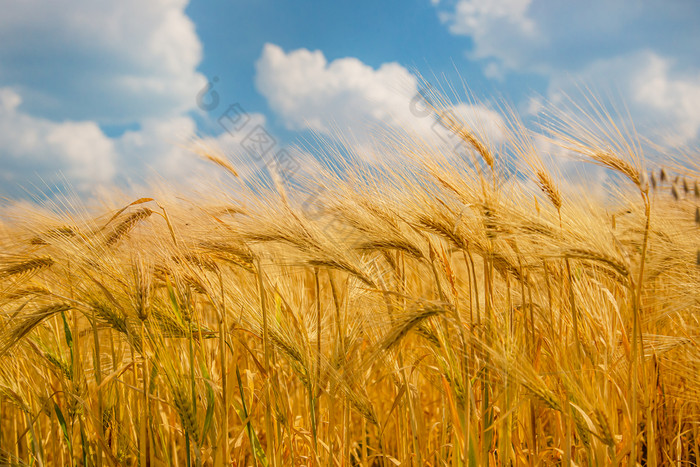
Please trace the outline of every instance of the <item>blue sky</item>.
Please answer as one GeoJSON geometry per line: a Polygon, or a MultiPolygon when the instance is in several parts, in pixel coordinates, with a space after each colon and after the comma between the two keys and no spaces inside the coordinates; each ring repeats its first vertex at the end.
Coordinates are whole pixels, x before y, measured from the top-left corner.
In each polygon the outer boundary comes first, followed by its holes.
{"type": "MultiPolygon", "coordinates": [[[[199,166],[183,144],[197,134],[227,153],[245,153],[240,146],[248,130],[260,124],[281,149],[313,131],[333,138],[333,128],[348,130],[363,140],[374,123],[422,132],[425,126],[414,122],[408,104],[420,86],[416,74],[439,86],[451,82],[460,93],[463,81],[480,102],[454,107],[458,114],[497,128],[500,121],[494,110],[502,99],[514,106],[526,119],[535,115],[542,99],[557,102],[564,93],[575,93],[578,85],[589,86],[627,107],[641,134],[663,144],[697,149],[700,124],[700,2],[692,0],[594,0],[586,2],[542,0],[405,0],[334,2],[247,0],[125,0],[118,2],[86,0],[8,0],[0,18],[0,194],[22,196],[24,187],[51,185],[67,180],[78,192],[87,193],[112,184],[139,183],[153,174],[186,183],[199,166]],[[235,102],[246,111],[250,126],[232,134],[224,132],[217,119],[235,102]],[[197,105],[197,96],[209,81],[219,97],[220,104],[207,112],[197,105]]],[[[240,165],[256,166],[241,155],[240,165]]]]}

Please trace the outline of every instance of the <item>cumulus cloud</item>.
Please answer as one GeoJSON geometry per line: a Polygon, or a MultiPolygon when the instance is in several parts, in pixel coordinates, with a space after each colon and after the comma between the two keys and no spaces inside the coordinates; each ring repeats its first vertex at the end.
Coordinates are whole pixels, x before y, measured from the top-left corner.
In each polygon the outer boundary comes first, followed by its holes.
{"type": "MultiPolygon", "coordinates": [[[[442,21],[447,24],[450,32],[456,35],[464,35],[471,36],[474,42],[474,48],[471,52],[471,58],[478,59],[497,57],[508,67],[518,67],[523,49],[528,49],[540,44],[544,39],[536,24],[527,14],[532,0],[493,0],[489,1],[471,0],[461,0],[455,5],[453,10],[442,10],[439,14],[442,21]]],[[[498,74],[495,63],[490,63],[489,68],[489,73],[498,74]]]]}
{"type": "Polygon", "coordinates": [[[41,0],[24,0],[5,7],[0,20],[0,83],[16,88],[24,98],[24,108],[31,113],[53,119],[90,120],[112,123],[132,122],[146,118],[176,115],[192,108],[193,98],[206,80],[195,70],[202,57],[202,48],[193,23],[185,14],[186,0],[160,0],[156,2],[129,0],[114,2],[75,0],[56,2],[41,0]]]}
{"type": "MultiPolygon", "coordinates": [[[[21,96],[10,88],[0,88],[0,181],[4,187],[5,194],[22,195],[20,185],[31,191],[34,184],[41,190],[63,185],[66,180],[74,190],[86,194],[96,192],[101,186],[121,182],[137,186],[158,178],[171,181],[178,181],[187,185],[200,184],[217,177],[217,168],[200,160],[193,149],[195,144],[204,145],[232,159],[241,176],[247,177],[265,169],[269,157],[263,160],[252,158],[242,143],[254,128],[265,128],[265,117],[255,112],[247,115],[247,124],[238,132],[228,132],[221,128],[218,136],[198,138],[195,121],[187,116],[143,120],[138,130],[130,130],[116,138],[109,138],[94,121],[67,121],[57,122],[32,116],[20,110],[21,96]]],[[[276,145],[271,151],[279,151],[282,146],[276,145]]]]}
{"type": "Polygon", "coordinates": [[[0,88],[0,146],[2,152],[0,159],[0,172],[5,183],[10,184],[22,182],[28,174],[35,174],[48,182],[56,177],[57,172],[62,171],[65,176],[73,180],[80,186],[87,183],[99,183],[108,181],[115,173],[114,163],[116,158],[114,142],[104,134],[96,123],[91,121],[69,121],[58,123],[46,119],[33,117],[20,111],[21,96],[9,88],[0,88]]]}
{"type": "Polygon", "coordinates": [[[186,114],[195,107],[195,99],[206,80],[196,69],[202,59],[202,47],[192,22],[185,13],[188,0],[162,0],[147,2],[132,0],[113,2],[78,0],[55,2],[43,0],[25,0],[4,8],[0,20],[0,175],[4,182],[2,192],[17,194],[16,186],[37,183],[37,176],[48,185],[61,184],[64,179],[80,192],[90,191],[98,185],[133,179],[153,172],[183,180],[190,176],[193,156],[180,143],[192,138],[196,131],[195,122],[186,114]],[[104,125],[121,125],[138,128],[110,138],[103,130],[104,125]]]}
{"type": "Polygon", "coordinates": [[[219,127],[220,134],[213,136],[198,136],[196,125],[191,118],[184,116],[167,119],[156,119],[144,121],[138,131],[128,131],[115,141],[115,146],[123,165],[142,168],[137,172],[122,170],[119,176],[127,181],[128,185],[138,185],[150,180],[163,180],[179,182],[191,188],[206,186],[224,174],[220,169],[197,155],[203,152],[213,153],[229,160],[242,178],[248,178],[259,172],[269,169],[266,165],[273,154],[283,148],[277,142],[265,158],[253,157],[246,149],[245,139],[257,128],[264,128],[266,122],[263,114],[251,113],[246,115],[246,124],[237,131],[228,131],[223,126],[219,127]]]}
{"type": "Polygon", "coordinates": [[[695,24],[700,8],[695,2],[670,2],[662,0],[637,1],[633,0],[593,0],[586,2],[553,2],[545,0],[458,0],[437,5],[439,17],[453,34],[469,36],[474,43],[468,55],[474,59],[484,59],[510,70],[545,73],[578,70],[598,59],[608,59],[642,49],[649,49],[661,55],[692,59],[696,54],[696,45],[700,40],[700,32],[695,24]]]}
{"type": "Polygon", "coordinates": [[[333,122],[343,128],[381,121],[399,123],[407,116],[410,100],[417,88],[417,79],[398,63],[386,63],[376,70],[355,58],[344,58],[328,63],[322,52],[299,49],[286,54],[278,45],[266,44],[256,66],[256,84],[259,90],[267,99],[270,106],[283,120],[289,129],[310,129],[328,134],[333,122]]]}
{"type": "Polygon", "coordinates": [[[650,54],[644,57],[645,62],[637,75],[627,67],[628,75],[630,98],[637,104],[641,105],[652,114],[654,119],[662,119],[663,123],[662,128],[668,142],[672,144],[682,144],[697,137],[700,129],[700,70],[688,75],[675,75],[671,73],[671,65],[668,60],[654,54],[650,54]]]}
{"type": "Polygon", "coordinates": [[[440,18],[452,34],[470,36],[473,45],[467,53],[469,58],[481,61],[485,76],[501,80],[509,73],[537,73],[549,79],[549,99],[554,100],[563,92],[570,92],[574,86],[579,85],[617,94],[621,101],[615,104],[628,106],[635,121],[653,130],[654,136],[673,144],[684,144],[697,138],[700,125],[698,99],[700,64],[697,59],[697,45],[700,41],[700,30],[696,26],[700,5],[694,2],[651,0],[643,2],[632,0],[594,0],[587,2],[552,2],[544,0],[458,0],[450,2],[440,2],[436,7],[440,18]]]}
{"type": "Polygon", "coordinates": [[[167,119],[149,119],[142,122],[139,130],[126,132],[116,140],[115,144],[120,156],[120,161],[124,168],[122,172],[122,177],[150,175],[155,174],[168,178],[172,177],[181,179],[191,172],[194,163],[192,154],[187,149],[184,143],[196,133],[196,124],[191,118],[184,116],[167,119]],[[127,167],[138,167],[142,169],[133,174],[128,171],[127,167]]]}
{"type": "Polygon", "coordinates": [[[600,89],[606,89],[613,94],[612,100],[624,103],[634,120],[635,125],[641,133],[656,140],[673,146],[686,144],[700,136],[700,70],[688,73],[675,72],[673,61],[650,51],[642,51],[610,59],[594,61],[577,75],[575,83],[569,76],[555,75],[551,79],[549,91],[550,98],[555,102],[564,94],[574,96],[581,93],[576,88],[577,84],[594,83],[600,89]]]}
{"type": "MultiPolygon", "coordinates": [[[[338,59],[328,62],[322,52],[299,49],[287,53],[275,45],[267,43],[256,65],[256,85],[274,111],[290,129],[307,129],[337,137],[335,130],[341,130],[346,140],[371,153],[370,144],[377,127],[393,130],[419,138],[427,143],[454,147],[457,143],[457,137],[436,121],[431,112],[426,111],[425,98],[431,99],[430,90],[424,90],[425,97],[421,96],[419,79],[398,63],[386,63],[375,69],[352,57],[338,59]]],[[[503,121],[498,114],[482,104],[458,104],[447,107],[457,121],[474,129],[492,142],[502,138],[503,121]]]]}

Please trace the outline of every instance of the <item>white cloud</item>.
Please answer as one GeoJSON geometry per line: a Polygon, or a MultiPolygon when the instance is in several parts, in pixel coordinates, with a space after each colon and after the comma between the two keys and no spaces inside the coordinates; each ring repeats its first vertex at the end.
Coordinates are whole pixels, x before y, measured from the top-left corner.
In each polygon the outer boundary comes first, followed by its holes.
{"type": "Polygon", "coordinates": [[[650,0],[643,2],[632,0],[592,0],[585,2],[554,2],[546,0],[458,0],[442,3],[436,7],[440,18],[452,34],[469,36],[474,43],[468,55],[474,59],[495,60],[510,71],[547,73],[579,70],[594,60],[608,59],[643,49],[650,49],[663,56],[681,57],[696,63],[696,45],[700,39],[700,31],[696,26],[700,6],[695,2],[670,2],[663,0],[650,0]]]}
{"type": "Polygon", "coordinates": [[[113,2],[82,0],[55,2],[43,0],[24,0],[4,6],[0,21],[0,83],[18,89],[24,99],[24,106],[30,113],[54,119],[91,120],[114,123],[137,121],[146,118],[177,115],[191,108],[196,94],[206,81],[196,70],[202,55],[202,48],[192,21],[183,13],[188,0],[160,0],[156,1],[124,0],[113,2]]]}
{"type": "MultiPolygon", "coordinates": [[[[184,179],[190,173],[194,163],[194,158],[191,152],[186,149],[184,143],[196,133],[196,123],[189,117],[182,116],[168,119],[153,119],[142,122],[141,127],[138,131],[128,131],[115,141],[120,155],[120,161],[124,167],[135,167],[144,168],[133,175],[143,176],[147,178],[155,173],[166,178],[184,179]]],[[[130,174],[128,169],[122,171],[127,178],[130,174]]]]}
{"type": "MultiPolygon", "coordinates": [[[[202,186],[220,176],[216,167],[199,159],[190,146],[194,140],[230,158],[242,177],[246,177],[264,169],[265,161],[252,159],[241,144],[243,140],[254,127],[265,125],[265,118],[260,114],[249,114],[248,124],[240,131],[229,133],[224,131],[217,136],[196,139],[196,123],[188,116],[143,120],[138,130],[127,131],[118,138],[108,138],[93,121],[64,121],[59,123],[29,115],[20,110],[21,96],[9,88],[0,88],[0,179],[11,194],[22,194],[11,187],[19,184],[30,190],[32,183],[42,189],[57,185],[62,186],[65,178],[75,190],[81,193],[95,193],[98,188],[110,185],[121,180],[133,186],[140,186],[150,181],[159,179],[179,182],[187,186],[202,186]]],[[[279,151],[283,147],[276,145],[271,151],[279,151]]]]}
{"type": "Polygon", "coordinates": [[[662,121],[662,127],[667,140],[670,144],[682,144],[697,137],[700,129],[700,69],[692,76],[680,76],[671,74],[669,61],[652,54],[647,57],[647,64],[638,74],[634,74],[634,70],[628,70],[629,74],[631,97],[635,102],[644,107],[646,111],[662,121]]]}
{"type": "Polygon", "coordinates": [[[698,2],[670,2],[662,0],[593,0],[586,2],[554,2],[543,0],[457,0],[450,3],[441,2],[437,7],[438,15],[452,34],[470,36],[473,44],[467,56],[481,62],[485,76],[502,81],[508,73],[536,73],[549,79],[549,100],[553,101],[564,92],[570,93],[578,84],[604,93],[611,91],[619,95],[613,104],[627,106],[636,125],[647,129],[643,134],[673,144],[685,144],[697,138],[700,127],[700,84],[700,64],[697,53],[700,31],[696,26],[700,11],[698,2]]]}
{"type": "Polygon", "coordinates": [[[518,29],[517,33],[529,36],[534,33],[534,22],[525,15],[532,0],[498,0],[484,1],[464,0],[457,3],[454,15],[446,15],[446,21],[450,22],[450,31],[455,34],[474,35],[482,34],[491,28],[485,23],[502,21],[518,29]]]}
{"type": "Polygon", "coordinates": [[[261,57],[256,64],[256,84],[259,90],[267,99],[270,105],[290,129],[310,129],[327,134],[335,122],[340,128],[354,127],[379,122],[399,123],[406,118],[410,100],[417,88],[417,79],[398,63],[386,63],[376,70],[355,58],[344,58],[328,63],[322,52],[299,49],[287,54],[277,45],[266,44],[261,57]]]}
{"type": "Polygon", "coordinates": [[[156,172],[183,180],[190,176],[193,156],[179,144],[193,137],[196,130],[195,122],[185,114],[195,107],[196,96],[207,81],[196,69],[202,58],[202,47],[192,22],[185,13],[188,0],[160,0],[154,1],[126,0],[115,2],[72,0],[57,2],[42,0],[27,0],[6,5],[0,18],[0,174],[5,183],[1,191],[19,194],[15,186],[35,183],[38,175],[50,185],[63,183],[60,174],[80,192],[90,191],[97,186],[156,172]],[[100,128],[112,124],[139,127],[118,137],[110,137],[100,128]]]}
{"type": "Polygon", "coordinates": [[[115,173],[114,163],[116,156],[114,142],[104,135],[98,125],[90,121],[56,123],[49,120],[30,116],[20,111],[21,97],[10,88],[0,88],[0,166],[3,180],[7,183],[20,182],[29,173],[35,173],[47,181],[54,179],[58,171],[62,171],[66,177],[75,181],[79,188],[87,183],[94,184],[108,181],[115,173]]]}
{"type": "MultiPolygon", "coordinates": [[[[474,48],[470,56],[475,59],[481,59],[495,56],[501,59],[507,67],[514,67],[518,65],[518,50],[525,45],[529,48],[543,40],[535,23],[527,14],[532,0],[462,0],[457,3],[453,11],[445,10],[440,12],[440,19],[447,24],[450,32],[456,35],[465,35],[473,37],[474,48]]],[[[492,70],[495,65],[490,64],[492,70]]]]}
{"type": "MultiPolygon", "coordinates": [[[[397,63],[386,63],[375,69],[352,57],[339,59],[328,62],[321,51],[297,50],[286,53],[278,46],[267,43],[256,65],[256,85],[266,98],[270,106],[290,129],[308,129],[335,137],[340,137],[335,130],[340,130],[345,143],[355,145],[362,156],[370,157],[373,138],[378,127],[400,132],[420,139],[426,143],[444,148],[457,145],[457,138],[438,124],[430,112],[424,112],[424,102],[418,93],[419,79],[397,63]]],[[[501,138],[502,118],[483,104],[447,106],[462,124],[474,129],[493,142],[501,138]]]]}
{"type": "MultiPolygon", "coordinates": [[[[674,72],[672,61],[650,51],[643,51],[606,60],[595,61],[578,74],[576,81],[589,85],[594,84],[593,92],[611,91],[613,103],[623,102],[633,117],[635,125],[641,133],[657,141],[672,145],[683,145],[697,138],[700,134],[700,70],[690,73],[674,72]]],[[[575,95],[580,94],[569,76],[554,75],[550,83],[549,95],[555,102],[562,94],[575,95]]]]}

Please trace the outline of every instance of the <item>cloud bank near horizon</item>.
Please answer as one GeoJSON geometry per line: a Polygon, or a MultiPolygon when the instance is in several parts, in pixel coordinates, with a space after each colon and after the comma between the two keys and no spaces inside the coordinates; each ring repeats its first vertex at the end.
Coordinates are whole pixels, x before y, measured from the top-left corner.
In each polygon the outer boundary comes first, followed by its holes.
{"type": "MultiPolygon", "coordinates": [[[[207,47],[226,47],[222,44],[204,43],[187,11],[189,0],[99,2],[72,0],[59,4],[42,0],[25,0],[5,9],[0,19],[0,182],[4,188],[22,185],[29,187],[40,180],[57,184],[62,176],[83,193],[103,184],[137,182],[149,171],[182,181],[193,174],[194,157],[179,144],[204,131],[206,142],[240,154],[242,135],[229,136],[210,123],[216,116],[199,111],[195,98],[207,81],[200,70],[207,47]],[[206,129],[198,128],[198,123],[210,122],[206,129]]],[[[537,0],[433,0],[435,17],[454,40],[469,39],[464,51],[468,65],[477,67],[507,94],[509,80],[535,75],[544,79],[545,87],[538,92],[555,105],[567,95],[576,95],[582,86],[612,94],[619,106],[625,106],[643,136],[671,145],[697,147],[700,134],[700,66],[696,52],[700,31],[695,25],[700,8],[690,1],[595,0],[586,4],[537,0]]],[[[336,138],[341,130],[347,139],[367,144],[380,128],[428,139],[435,137],[434,121],[411,112],[411,102],[424,83],[405,63],[389,60],[371,63],[360,55],[329,58],[328,51],[269,41],[263,46],[253,44],[255,62],[236,66],[250,67],[250,85],[267,101],[268,112],[250,113],[257,124],[277,123],[292,137],[310,131],[336,138]]],[[[503,118],[494,111],[496,104],[485,100],[481,103],[468,102],[453,106],[454,114],[476,126],[494,142],[502,137],[503,118]]],[[[513,105],[536,112],[539,107],[520,100],[513,105]]]]}

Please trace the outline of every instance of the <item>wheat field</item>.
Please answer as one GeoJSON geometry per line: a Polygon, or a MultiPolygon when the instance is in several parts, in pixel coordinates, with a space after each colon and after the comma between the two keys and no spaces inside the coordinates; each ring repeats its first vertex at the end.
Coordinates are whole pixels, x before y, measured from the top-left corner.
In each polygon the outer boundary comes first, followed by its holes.
{"type": "Polygon", "coordinates": [[[532,132],[510,114],[504,140],[494,144],[476,126],[454,121],[448,127],[467,146],[467,157],[455,157],[407,135],[378,135],[385,157],[366,162],[329,157],[299,183],[242,181],[234,161],[198,149],[225,181],[198,196],[181,195],[175,186],[148,197],[110,200],[95,208],[74,200],[49,203],[5,202],[0,227],[0,450],[2,465],[175,465],[441,466],[482,465],[697,465],[700,452],[700,172],[696,156],[674,155],[647,161],[634,135],[602,116],[572,118],[561,114],[540,132],[532,132]],[[538,143],[542,137],[574,158],[569,163],[606,177],[589,179],[583,189],[558,169],[538,143]]]}

